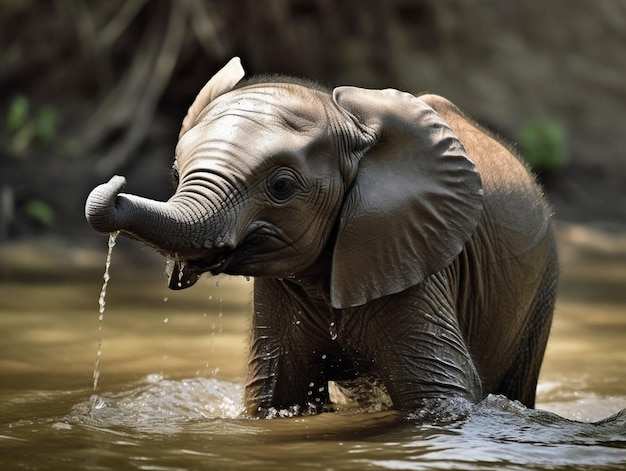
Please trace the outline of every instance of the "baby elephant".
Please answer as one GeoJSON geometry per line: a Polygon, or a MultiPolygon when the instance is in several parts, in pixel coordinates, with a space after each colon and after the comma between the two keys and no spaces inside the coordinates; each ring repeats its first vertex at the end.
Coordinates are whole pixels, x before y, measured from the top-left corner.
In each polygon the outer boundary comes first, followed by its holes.
{"type": "Polygon", "coordinates": [[[177,192],[165,203],[120,192],[126,180],[117,176],[92,191],[86,203],[86,217],[95,230],[104,233],[116,231],[145,243],[178,262],[171,288],[191,287],[203,272],[255,276],[253,322],[245,399],[248,414],[262,418],[276,410],[316,411],[329,401],[328,382],[374,377],[384,385],[395,409],[414,412],[433,400],[464,398],[475,402],[494,392],[533,407],[537,380],[551,323],[558,274],[556,250],[549,209],[538,186],[524,164],[497,140],[462,114],[452,103],[437,95],[416,96],[391,89],[372,90],[343,86],[329,91],[315,84],[284,77],[246,79],[238,57],[233,59],[203,87],[184,119],[176,150],[177,192]]]}

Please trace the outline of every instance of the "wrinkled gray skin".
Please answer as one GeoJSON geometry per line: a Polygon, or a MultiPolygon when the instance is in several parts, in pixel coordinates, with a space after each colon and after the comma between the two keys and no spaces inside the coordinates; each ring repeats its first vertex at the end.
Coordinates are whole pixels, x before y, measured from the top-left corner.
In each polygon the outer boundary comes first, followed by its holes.
{"type": "Polygon", "coordinates": [[[236,57],[211,79],[196,98],[183,123],[174,166],[180,177],[176,193],[165,203],[121,193],[125,180],[118,176],[93,190],[86,203],[86,219],[102,234],[117,231],[144,242],[179,262],[170,286],[176,289],[191,286],[202,272],[255,276],[254,313],[245,401],[250,416],[266,416],[271,409],[315,410],[329,401],[327,382],[373,375],[383,382],[396,409],[414,411],[430,399],[464,398],[475,402],[490,393],[502,394],[533,407],[537,379],[551,323],[557,276],[557,258],[549,211],[541,193],[525,166],[497,141],[466,118],[448,100],[434,95],[416,96],[394,90],[367,90],[344,86],[328,92],[281,77],[268,83],[240,82],[245,73],[236,57]]]}

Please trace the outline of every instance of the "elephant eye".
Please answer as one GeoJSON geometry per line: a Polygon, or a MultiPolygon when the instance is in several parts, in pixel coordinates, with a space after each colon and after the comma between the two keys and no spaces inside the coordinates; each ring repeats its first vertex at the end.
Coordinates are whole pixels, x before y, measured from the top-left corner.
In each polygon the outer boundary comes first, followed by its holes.
{"type": "Polygon", "coordinates": [[[280,168],[271,173],[268,179],[267,189],[271,199],[277,203],[284,203],[293,197],[303,186],[294,170],[287,168],[280,168]]]}

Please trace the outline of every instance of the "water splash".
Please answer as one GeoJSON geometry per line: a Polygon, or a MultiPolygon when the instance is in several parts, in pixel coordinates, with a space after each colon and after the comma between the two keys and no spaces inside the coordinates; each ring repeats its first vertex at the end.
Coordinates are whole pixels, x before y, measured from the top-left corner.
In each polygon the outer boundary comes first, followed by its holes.
{"type": "Polygon", "coordinates": [[[194,378],[171,380],[165,379],[159,374],[150,374],[139,383],[126,390],[92,395],[88,401],[75,405],[65,419],[69,422],[102,428],[113,429],[124,428],[154,433],[175,433],[181,431],[186,424],[208,419],[228,419],[239,418],[243,413],[243,389],[241,384],[218,380],[214,378],[194,378]]]}
{"type": "Polygon", "coordinates": [[[106,301],[106,292],[110,276],[109,272],[111,263],[113,249],[116,243],[116,239],[120,231],[109,234],[108,245],[108,250],[103,278],[103,283],[98,302],[99,306],[98,327],[97,329],[98,337],[96,359],[94,364],[93,381],[93,390],[96,391],[100,375],[99,366],[102,353],[102,330],[106,301]]]}

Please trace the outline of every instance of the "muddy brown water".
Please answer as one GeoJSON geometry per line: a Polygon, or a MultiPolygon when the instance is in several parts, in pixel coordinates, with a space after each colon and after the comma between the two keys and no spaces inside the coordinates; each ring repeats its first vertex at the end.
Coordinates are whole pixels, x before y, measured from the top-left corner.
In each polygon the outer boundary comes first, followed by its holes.
{"type": "MultiPolygon", "coordinates": [[[[161,470],[221,469],[320,469],[333,470],[396,469],[523,470],[626,469],[626,356],[626,239],[568,226],[560,231],[563,272],[556,314],[538,390],[538,410],[529,410],[502,397],[489,397],[480,404],[436,413],[425,419],[418,414],[403,416],[392,411],[372,412],[344,411],[313,416],[265,420],[244,419],[240,414],[252,282],[237,278],[206,278],[187,291],[169,292],[160,269],[144,270],[113,260],[102,328],[98,333],[98,302],[102,272],[90,272],[79,278],[49,275],[30,278],[5,276],[0,285],[0,469],[161,470]],[[98,387],[93,391],[93,374],[99,336],[102,341],[98,387]]],[[[103,242],[101,258],[103,266],[107,242],[103,242]]]]}

